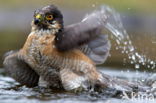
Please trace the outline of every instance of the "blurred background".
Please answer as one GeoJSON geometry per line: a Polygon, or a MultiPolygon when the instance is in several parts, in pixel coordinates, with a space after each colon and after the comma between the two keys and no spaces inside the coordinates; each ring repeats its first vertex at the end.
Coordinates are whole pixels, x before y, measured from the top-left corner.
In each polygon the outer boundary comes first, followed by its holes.
{"type": "MultiPolygon", "coordinates": [[[[65,24],[66,25],[78,22],[82,19],[85,15],[98,7],[103,4],[108,5],[113,8],[118,12],[121,14],[122,21],[124,26],[128,33],[136,50],[141,54],[145,55],[149,58],[155,61],[156,61],[156,8],[155,3],[156,5],[156,0],[101,0],[28,0],[1,0],[0,3],[0,58],[2,58],[3,54],[8,51],[11,50],[15,50],[20,49],[23,45],[27,37],[30,32],[31,28],[30,24],[33,17],[33,12],[37,9],[45,6],[50,4],[54,4],[59,7],[62,12],[64,16],[64,20],[65,24]]],[[[119,68],[127,68],[132,67],[133,69],[133,65],[129,62],[124,63],[123,59],[129,57],[126,55],[121,53],[121,51],[116,49],[116,43],[114,39],[113,39],[111,35],[109,35],[109,37],[111,41],[112,46],[110,55],[107,61],[103,65],[105,66],[119,68]]],[[[2,67],[2,59],[0,59],[0,67],[2,67]]]]}

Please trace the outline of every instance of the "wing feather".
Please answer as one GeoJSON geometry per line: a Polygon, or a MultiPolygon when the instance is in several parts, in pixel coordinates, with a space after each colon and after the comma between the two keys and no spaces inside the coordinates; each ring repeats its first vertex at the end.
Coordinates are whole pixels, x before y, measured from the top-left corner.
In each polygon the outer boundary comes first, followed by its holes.
{"type": "Polygon", "coordinates": [[[102,34],[102,30],[105,29],[106,29],[104,25],[105,25],[105,21],[107,20],[107,16],[105,15],[106,13],[104,8],[99,9],[101,10],[97,10],[91,13],[84,18],[81,22],[67,26],[65,27],[63,31],[57,34],[56,35],[56,47],[61,51],[65,51],[81,46],[85,44],[87,44],[98,36],[102,34]]]}
{"type": "Polygon", "coordinates": [[[3,65],[7,74],[15,79],[15,80],[23,85],[25,85],[29,87],[34,87],[38,85],[39,76],[25,61],[19,58],[18,53],[18,51],[11,51],[7,53],[4,56],[4,60],[3,65]]]}
{"type": "Polygon", "coordinates": [[[100,34],[101,30],[101,28],[99,27],[88,27],[88,24],[83,23],[79,23],[77,24],[71,25],[65,28],[63,32],[60,33],[62,34],[57,34],[55,40],[56,38],[56,47],[57,47],[59,51],[67,51],[80,46],[84,44],[86,44],[97,36],[97,34],[100,34]]]}
{"type": "Polygon", "coordinates": [[[57,47],[59,51],[67,51],[72,49],[81,47],[81,51],[82,51],[90,57],[96,64],[100,64],[104,63],[104,62],[108,56],[110,48],[110,43],[107,37],[107,36],[102,33],[103,30],[106,29],[105,25],[108,18],[107,15],[106,16],[108,10],[107,7],[104,7],[99,10],[97,10],[91,13],[84,18],[81,22],[67,26],[64,29],[61,33],[56,34],[56,47],[57,47]]]}
{"type": "Polygon", "coordinates": [[[107,58],[108,57],[111,46],[109,41],[107,35],[99,35],[97,38],[91,41],[87,44],[80,47],[80,50],[84,53],[97,64],[103,64],[107,58]]]}

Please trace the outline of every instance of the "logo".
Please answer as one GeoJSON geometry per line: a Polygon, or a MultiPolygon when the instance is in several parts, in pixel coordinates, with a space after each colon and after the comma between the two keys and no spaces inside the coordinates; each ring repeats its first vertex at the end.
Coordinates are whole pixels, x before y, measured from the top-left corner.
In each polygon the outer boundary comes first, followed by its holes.
{"type": "Polygon", "coordinates": [[[141,102],[146,103],[147,100],[147,103],[152,102],[154,102],[155,101],[154,96],[153,94],[148,93],[144,92],[146,93],[142,92],[138,92],[138,93],[133,92],[129,94],[128,94],[125,92],[123,92],[123,96],[122,99],[123,99],[135,102],[141,102]]]}

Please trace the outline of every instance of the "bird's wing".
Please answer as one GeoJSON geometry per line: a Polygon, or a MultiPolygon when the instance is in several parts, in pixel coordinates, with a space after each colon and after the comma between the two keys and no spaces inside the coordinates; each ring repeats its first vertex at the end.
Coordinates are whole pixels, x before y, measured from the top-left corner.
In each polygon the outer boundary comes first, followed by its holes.
{"type": "Polygon", "coordinates": [[[98,37],[91,41],[87,44],[80,47],[80,50],[85,54],[97,64],[103,64],[107,58],[109,54],[110,48],[111,46],[109,41],[107,35],[99,35],[98,37]]]}
{"type": "Polygon", "coordinates": [[[23,85],[25,85],[29,87],[34,87],[38,85],[39,76],[27,63],[23,60],[21,54],[19,57],[18,52],[19,51],[9,51],[11,52],[7,52],[4,56],[4,60],[3,65],[7,74],[12,77],[18,82],[23,85]]]}
{"type": "Polygon", "coordinates": [[[105,61],[105,60],[108,55],[110,47],[109,41],[108,41],[107,37],[106,37],[102,34],[102,30],[105,29],[105,21],[107,20],[107,16],[105,14],[107,10],[104,8],[99,9],[101,10],[97,10],[86,16],[81,22],[67,26],[66,26],[62,32],[57,34],[55,40],[56,38],[56,47],[57,47],[59,51],[66,51],[70,50],[74,48],[77,48],[84,45],[88,46],[87,49],[90,49],[88,56],[96,62],[94,63],[101,64],[105,61]]]}

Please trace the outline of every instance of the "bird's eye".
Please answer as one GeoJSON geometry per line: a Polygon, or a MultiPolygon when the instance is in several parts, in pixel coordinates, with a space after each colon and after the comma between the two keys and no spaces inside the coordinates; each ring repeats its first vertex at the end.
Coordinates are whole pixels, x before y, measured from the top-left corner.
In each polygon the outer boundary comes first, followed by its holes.
{"type": "Polygon", "coordinates": [[[48,20],[52,20],[53,18],[53,16],[51,15],[47,15],[46,18],[48,20]]]}

